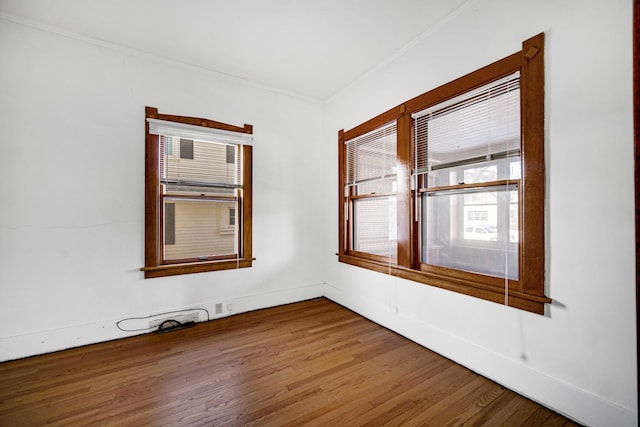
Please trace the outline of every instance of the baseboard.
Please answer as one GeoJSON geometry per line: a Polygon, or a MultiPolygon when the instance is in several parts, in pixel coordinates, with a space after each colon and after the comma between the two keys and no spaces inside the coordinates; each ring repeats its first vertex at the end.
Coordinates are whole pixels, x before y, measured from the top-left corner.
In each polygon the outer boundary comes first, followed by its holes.
{"type": "Polygon", "coordinates": [[[373,302],[360,295],[351,295],[326,283],[325,288],[325,297],[435,352],[540,404],[566,416],[581,424],[592,426],[637,426],[637,414],[632,411],[577,387],[485,348],[415,319],[403,316],[385,306],[373,302]]]}
{"type": "Polygon", "coordinates": [[[175,307],[163,309],[150,313],[133,314],[125,318],[111,319],[66,327],[39,331],[27,334],[5,337],[0,337],[0,362],[28,357],[127,337],[152,332],[148,327],[150,318],[167,312],[176,313],[191,311],[199,309],[200,316],[199,321],[211,320],[240,313],[302,301],[324,296],[324,284],[314,284],[295,288],[241,296],[214,301],[209,301],[184,307],[175,307]],[[216,314],[215,304],[222,302],[222,313],[216,314]]]}

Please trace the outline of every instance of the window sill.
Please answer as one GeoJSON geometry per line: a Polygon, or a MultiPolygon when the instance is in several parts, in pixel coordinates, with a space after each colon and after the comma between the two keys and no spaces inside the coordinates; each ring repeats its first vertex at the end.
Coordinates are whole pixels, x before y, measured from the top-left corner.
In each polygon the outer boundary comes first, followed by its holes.
{"type": "Polygon", "coordinates": [[[252,263],[255,259],[251,259],[239,258],[239,259],[196,262],[160,265],[156,266],[143,267],[139,270],[144,271],[145,279],[152,278],[195,273],[233,269],[246,268],[251,267],[252,263]]]}
{"type": "MultiPolygon", "coordinates": [[[[339,253],[338,257],[340,262],[379,272],[452,291],[505,305],[505,288],[481,283],[461,277],[452,277],[430,272],[415,270],[392,264],[371,260],[339,253]]],[[[510,289],[508,293],[508,300],[506,305],[538,314],[544,314],[545,306],[553,301],[545,296],[532,295],[510,289]]]]}

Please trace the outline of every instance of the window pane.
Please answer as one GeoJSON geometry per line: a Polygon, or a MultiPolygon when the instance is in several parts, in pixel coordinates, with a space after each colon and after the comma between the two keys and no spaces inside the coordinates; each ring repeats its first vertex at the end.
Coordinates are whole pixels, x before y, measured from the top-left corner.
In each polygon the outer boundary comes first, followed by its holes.
{"type": "Polygon", "coordinates": [[[436,105],[413,115],[414,119],[414,173],[423,173],[437,168],[487,156],[502,155],[520,149],[520,102],[519,75],[517,73],[436,105]]]}
{"type": "Polygon", "coordinates": [[[466,165],[446,168],[433,171],[428,173],[428,186],[433,187],[466,184],[485,183],[499,180],[520,179],[520,169],[521,165],[520,160],[520,155],[507,158],[477,163],[466,165]]]}
{"type": "Polygon", "coordinates": [[[357,251],[396,258],[397,256],[397,227],[396,196],[391,197],[387,197],[360,199],[354,200],[353,207],[354,216],[353,221],[354,225],[353,230],[353,249],[357,251]]]}
{"type": "Polygon", "coordinates": [[[356,186],[355,194],[387,193],[396,191],[395,186],[397,163],[396,153],[397,141],[396,127],[394,123],[382,127],[364,135],[346,142],[346,165],[347,169],[346,184],[356,186]]]}
{"type": "Polygon", "coordinates": [[[165,245],[171,245],[175,244],[175,204],[167,202],[164,207],[165,207],[164,216],[164,241],[165,245]]]}
{"type": "Polygon", "coordinates": [[[357,185],[355,194],[358,195],[376,194],[391,193],[395,193],[397,190],[397,181],[395,177],[392,178],[376,180],[362,183],[357,185]]]}
{"type": "Polygon", "coordinates": [[[235,163],[236,148],[238,148],[234,146],[228,145],[226,147],[226,163],[233,164],[235,163]]]}
{"type": "Polygon", "coordinates": [[[465,194],[457,192],[439,192],[422,196],[422,263],[512,279],[518,279],[518,226],[517,203],[510,203],[513,197],[517,202],[517,190],[510,186],[490,191],[477,191],[465,194]]]}
{"type": "Polygon", "coordinates": [[[180,158],[183,159],[194,159],[194,144],[193,140],[187,139],[182,139],[182,138],[178,141],[180,141],[179,145],[180,149],[180,158]]]}
{"type": "Polygon", "coordinates": [[[179,145],[171,152],[164,150],[165,155],[160,160],[162,179],[173,183],[178,183],[182,185],[198,183],[205,184],[216,184],[230,186],[237,186],[242,184],[240,177],[239,146],[199,141],[194,141],[177,138],[171,138],[173,145],[179,145]]]}
{"type": "Polygon", "coordinates": [[[238,230],[236,224],[230,224],[230,211],[237,212],[237,201],[199,201],[172,199],[164,204],[174,206],[172,215],[165,215],[165,231],[167,227],[166,221],[173,220],[173,243],[168,243],[165,235],[164,250],[164,260],[218,256],[223,255],[233,255],[237,254],[238,230]]]}

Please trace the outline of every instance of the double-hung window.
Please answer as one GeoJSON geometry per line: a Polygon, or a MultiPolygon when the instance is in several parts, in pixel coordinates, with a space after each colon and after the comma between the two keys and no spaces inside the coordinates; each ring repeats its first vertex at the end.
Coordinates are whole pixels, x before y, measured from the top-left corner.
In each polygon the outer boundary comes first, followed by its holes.
{"type": "Polygon", "coordinates": [[[420,225],[421,261],[423,268],[444,267],[510,279],[518,279],[519,185],[521,171],[520,150],[520,104],[519,71],[466,93],[413,114],[413,162],[412,169],[417,186],[417,197],[420,215],[417,219],[420,225]]]}
{"type": "Polygon", "coordinates": [[[339,221],[339,261],[538,313],[544,313],[544,304],[552,301],[544,295],[544,60],[544,34],[524,41],[522,50],[444,85],[416,97],[352,129],[339,131],[339,221]]]}
{"type": "Polygon", "coordinates": [[[146,189],[145,204],[146,208],[145,251],[145,278],[245,267],[251,267],[251,212],[252,126],[239,127],[205,119],[159,114],[155,108],[146,107],[146,189]]]}
{"type": "Polygon", "coordinates": [[[396,130],[395,121],[371,132],[347,142],[346,147],[347,180],[345,190],[349,199],[347,217],[353,225],[349,237],[353,251],[372,258],[382,260],[389,258],[396,259],[397,253],[396,222],[397,224],[396,205],[397,180],[396,175],[397,164],[396,153],[396,130]]]}

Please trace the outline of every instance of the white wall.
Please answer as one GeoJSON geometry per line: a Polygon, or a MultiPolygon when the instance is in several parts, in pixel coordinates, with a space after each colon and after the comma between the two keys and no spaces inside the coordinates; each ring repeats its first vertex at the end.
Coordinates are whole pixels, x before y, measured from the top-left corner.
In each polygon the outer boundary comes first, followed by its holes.
{"type": "Polygon", "coordinates": [[[332,177],[325,185],[328,227],[326,259],[327,296],[384,325],[468,367],[590,426],[637,425],[637,409],[635,317],[632,90],[631,0],[577,1],[480,0],[471,2],[405,50],[334,97],[327,106],[325,120],[325,175],[332,177]],[[350,128],[404,101],[519,50],[522,41],[541,32],[546,32],[547,295],[555,300],[543,317],[435,288],[338,263],[334,254],[337,250],[337,130],[350,128]]]}
{"type": "MultiPolygon", "coordinates": [[[[300,163],[293,160],[320,157],[322,105],[153,57],[0,19],[0,242],[0,361],[125,336],[115,325],[118,320],[191,307],[205,307],[212,313],[215,302],[223,302],[224,315],[323,295],[321,267],[317,261],[322,255],[322,247],[308,243],[322,241],[324,229],[307,225],[323,223],[322,199],[318,198],[321,171],[319,162],[300,163]],[[253,243],[255,260],[254,268],[144,280],[141,269],[144,257],[144,105],[158,107],[161,113],[203,117],[238,125],[249,123],[254,126],[254,202],[253,243]]],[[[128,322],[128,329],[149,326],[142,322],[128,322]]]]}

